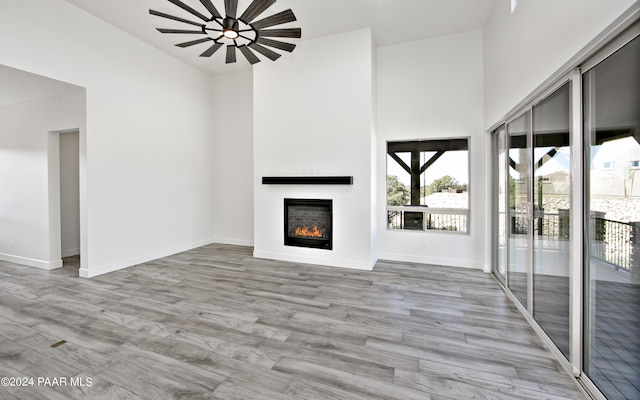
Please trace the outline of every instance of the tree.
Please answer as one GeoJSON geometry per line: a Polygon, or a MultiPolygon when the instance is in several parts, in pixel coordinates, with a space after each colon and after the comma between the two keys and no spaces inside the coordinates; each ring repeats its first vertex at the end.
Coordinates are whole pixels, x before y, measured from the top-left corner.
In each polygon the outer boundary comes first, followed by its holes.
{"type": "Polygon", "coordinates": [[[425,189],[425,196],[427,196],[434,193],[438,193],[444,190],[452,189],[457,190],[467,190],[467,184],[461,184],[454,178],[448,175],[442,177],[435,180],[429,185],[425,189]]]}
{"type": "Polygon", "coordinates": [[[393,175],[387,175],[387,205],[392,206],[403,206],[409,204],[410,200],[410,190],[403,184],[399,180],[397,176],[393,175]]]}

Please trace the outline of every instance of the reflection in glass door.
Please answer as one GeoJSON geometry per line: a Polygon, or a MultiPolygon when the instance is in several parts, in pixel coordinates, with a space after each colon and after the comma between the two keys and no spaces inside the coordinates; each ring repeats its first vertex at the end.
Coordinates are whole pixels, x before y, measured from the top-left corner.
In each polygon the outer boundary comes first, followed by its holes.
{"type": "Polygon", "coordinates": [[[584,344],[584,370],[588,377],[609,400],[640,399],[640,98],[640,37],[636,38],[583,75],[585,142],[586,140],[585,170],[588,174],[586,201],[589,223],[585,224],[586,230],[586,270],[584,344]]]}
{"type": "Polygon", "coordinates": [[[530,162],[529,149],[530,113],[528,112],[507,125],[508,137],[508,186],[507,190],[509,207],[508,214],[508,286],[526,308],[528,300],[528,274],[530,263],[530,213],[529,168],[530,162]]]}
{"type": "Polygon", "coordinates": [[[570,302],[570,238],[569,219],[571,186],[570,107],[570,88],[568,82],[533,107],[533,141],[534,145],[533,204],[534,209],[533,222],[533,316],[568,360],[570,345],[570,322],[569,318],[570,302]]]}

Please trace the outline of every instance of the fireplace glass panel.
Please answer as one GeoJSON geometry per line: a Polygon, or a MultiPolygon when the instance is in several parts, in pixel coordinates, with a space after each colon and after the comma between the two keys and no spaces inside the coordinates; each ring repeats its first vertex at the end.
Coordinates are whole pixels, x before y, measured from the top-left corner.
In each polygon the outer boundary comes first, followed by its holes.
{"type": "Polygon", "coordinates": [[[285,230],[284,234],[285,238],[285,245],[292,246],[326,249],[332,249],[332,200],[310,199],[285,199],[285,230]]]}

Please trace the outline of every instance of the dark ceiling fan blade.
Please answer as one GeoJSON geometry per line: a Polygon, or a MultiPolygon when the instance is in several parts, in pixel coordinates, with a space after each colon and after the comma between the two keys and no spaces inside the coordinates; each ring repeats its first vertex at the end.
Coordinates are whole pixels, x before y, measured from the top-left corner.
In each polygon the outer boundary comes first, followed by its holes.
{"type": "Polygon", "coordinates": [[[259,37],[256,42],[261,45],[266,46],[272,47],[289,52],[291,52],[295,49],[296,45],[288,43],[270,39],[259,37]]]}
{"type": "Polygon", "coordinates": [[[189,24],[197,26],[202,26],[202,24],[181,18],[150,9],[149,12],[152,16],[153,15],[165,18],[172,20],[189,24]]]}
{"type": "Polygon", "coordinates": [[[195,40],[182,43],[176,44],[176,46],[183,48],[189,47],[195,45],[214,40],[206,36],[206,38],[203,38],[195,40]]]}
{"type": "Polygon", "coordinates": [[[200,57],[211,57],[222,45],[222,43],[214,43],[211,47],[201,54],[200,57]]]}
{"type": "Polygon", "coordinates": [[[256,18],[263,12],[277,1],[275,0],[254,0],[248,7],[240,17],[239,19],[246,24],[248,24],[256,18]]]}
{"type": "Polygon", "coordinates": [[[295,21],[297,20],[294,14],[291,9],[289,9],[273,15],[251,24],[252,27],[257,30],[273,26],[295,21]]]}
{"type": "Polygon", "coordinates": [[[240,46],[239,48],[249,63],[253,65],[261,61],[260,60],[247,46],[240,46]]]}
{"type": "Polygon", "coordinates": [[[262,37],[278,37],[297,38],[301,38],[301,28],[285,28],[281,29],[258,30],[258,35],[262,37]]]}
{"type": "Polygon", "coordinates": [[[218,18],[222,18],[221,14],[220,14],[216,8],[212,3],[211,0],[200,0],[200,3],[211,13],[213,17],[218,18]]]}
{"type": "Polygon", "coordinates": [[[206,22],[208,22],[210,18],[208,18],[196,10],[178,0],[167,0],[170,2],[186,11],[195,16],[206,22]]]}
{"type": "Polygon", "coordinates": [[[247,46],[256,51],[260,53],[271,60],[274,61],[281,57],[281,55],[259,44],[255,43],[252,43],[247,46]]]}
{"type": "Polygon", "coordinates": [[[226,58],[226,62],[227,64],[236,62],[236,46],[234,45],[231,45],[227,46],[226,58]]]}
{"type": "Polygon", "coordinates": [[[171,29],[157,28],[158,31],[162,33],[179,34],[204,34],[203,30],[191,30],[171,29]]]}
{"type": "Polygon", "coordinates": [[[238,0],[225,0],[225,10],[226,16],[231,18],[236,19],[237,13],[238,4],[238,0]]]}

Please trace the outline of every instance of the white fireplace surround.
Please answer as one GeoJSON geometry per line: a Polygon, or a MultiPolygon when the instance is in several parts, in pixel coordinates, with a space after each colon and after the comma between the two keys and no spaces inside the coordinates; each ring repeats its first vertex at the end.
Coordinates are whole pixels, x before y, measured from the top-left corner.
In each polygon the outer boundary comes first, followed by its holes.
{"type": "Polygon", "coordinates": [[[306,41],[286,63],[258,65],[254,69],[254,253],[256,257],[370,270],[375,263],[374,246],[373,199],[375,195],[373,182],[375,142],[374,137],[374,70],[375,57],[370,28],[334,36],[306,41]],[[285,246],[282,239],[283,203],[284,198],[333,199],[333,251],[285,246]],[[316,176],[353,175],[353,185],[262,185],[261,176],[298,176],[314,172],[316,176]],[[338,64],[326,60],[342,60],[338,64]]]}

